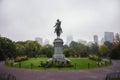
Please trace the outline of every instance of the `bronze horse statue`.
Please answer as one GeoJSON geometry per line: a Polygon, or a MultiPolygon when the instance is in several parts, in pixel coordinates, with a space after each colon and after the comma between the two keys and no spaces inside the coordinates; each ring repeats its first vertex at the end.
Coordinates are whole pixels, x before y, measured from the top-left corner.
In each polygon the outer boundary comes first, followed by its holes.
{"type": "Polygon", "coordinates": [[[58,19],[54,27],[55,27],[55,31],[54,31],[57,35],[57,37],[60,37],[60,35],[62,32],[61,25],[61,21],[58,19]]]}

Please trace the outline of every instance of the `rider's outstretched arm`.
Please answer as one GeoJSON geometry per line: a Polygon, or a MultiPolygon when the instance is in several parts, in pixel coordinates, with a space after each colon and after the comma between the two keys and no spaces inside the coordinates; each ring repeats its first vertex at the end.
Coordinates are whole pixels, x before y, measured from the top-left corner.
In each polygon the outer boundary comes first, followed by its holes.
{"type": "Polygon", "coordinates": [[[55,27],[57,26],[57,24],[56,22],[55,26],[52,27],[55,27]]]}

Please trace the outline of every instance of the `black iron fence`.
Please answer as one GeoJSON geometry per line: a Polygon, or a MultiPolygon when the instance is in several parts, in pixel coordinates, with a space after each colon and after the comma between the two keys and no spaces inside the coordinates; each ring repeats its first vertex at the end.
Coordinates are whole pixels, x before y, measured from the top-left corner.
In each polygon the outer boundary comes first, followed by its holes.
{"type": "Polygon", "coordinates": [[[16,80],[16,77],[11,74],[5,73],[0,73],[0,80],[16,80]]]}
{"type": "Polygon", "coordinates": [[[120,71],[116,72],[110,73],[106,75],[106,79],[104,80],[120,80],[120,71]]]}

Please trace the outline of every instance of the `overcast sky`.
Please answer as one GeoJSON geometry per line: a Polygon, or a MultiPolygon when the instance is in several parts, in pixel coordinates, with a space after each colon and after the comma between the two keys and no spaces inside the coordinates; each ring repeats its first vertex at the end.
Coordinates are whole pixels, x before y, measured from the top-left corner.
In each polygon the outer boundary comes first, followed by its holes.
{"type": "Polygon", "coordinates": [[[99,39],[100,40],[103,36],[105,31],[111,32],[120,33],[120,0],[0,0],[0,35],[3,36],[7,37],[13,40],[13,41],[17,41],[34,40],[36,36],[37,37],[41,37],[44,39],[48,39],[52,42],[56,37],[56,35],[54,32],[54,26],[58,18],[62,21],[61,26],[63,30],[63,33],[61,34],[61,38],[63,38],[65,42],[66,40],[66,36],[71,35],[73,36],[74,40],[78,41],[77,40],[79,39],[89,41],[93,41],[93,35],[98,35],[99,39]]]}

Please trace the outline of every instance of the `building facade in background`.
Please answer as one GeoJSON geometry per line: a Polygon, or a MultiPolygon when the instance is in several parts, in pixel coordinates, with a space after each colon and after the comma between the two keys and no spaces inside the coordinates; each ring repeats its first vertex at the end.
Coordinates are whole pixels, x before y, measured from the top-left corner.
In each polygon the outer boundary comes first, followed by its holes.
{"type": "Polygon", "coordinates": [[[69,44],[73,41],[73,37],[74,36],[70,35],[68,36],[67,37],[67,43],[66,43],[69,47],[69,44]]]}
{"type": "Polygon", "coordinates": [[[94,43],[98,44],[98,36],[96,35],[93,36],[94,40],[94,43]]]}
{"type": "Polygon", "coordinates": [[[104,42],[108,41],[112,43],[114,39],[114,33],[112,32],[105,32],[104,35],[104,42]]]}
{"type": "Polygon", "coordinates": [[[100,43],[100,45],[103,45],[105,40],[104,40],[103,36],[100,43]]]}

